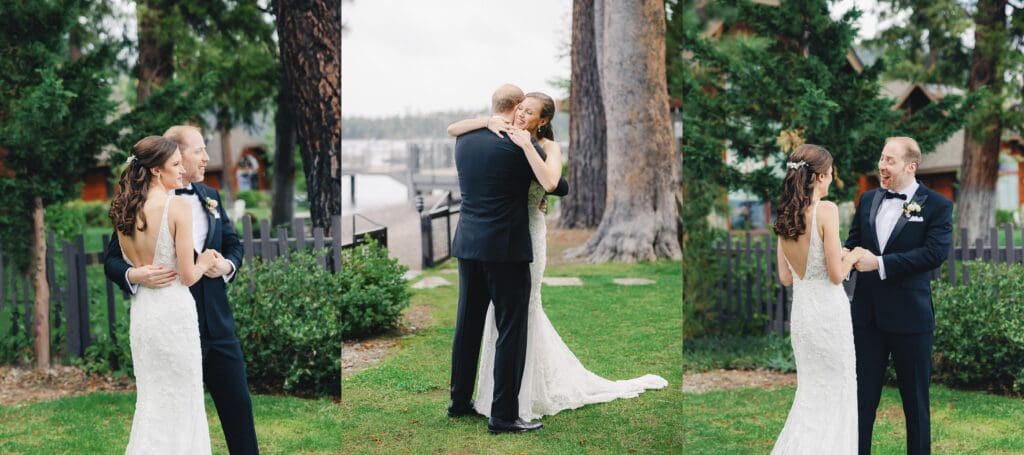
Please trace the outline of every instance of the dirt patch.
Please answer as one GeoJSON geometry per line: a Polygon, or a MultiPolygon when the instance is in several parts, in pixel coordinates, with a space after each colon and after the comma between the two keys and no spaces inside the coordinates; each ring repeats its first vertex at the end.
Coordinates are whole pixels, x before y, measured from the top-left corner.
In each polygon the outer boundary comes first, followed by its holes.
{"type": "Polygon", "coordinates": [[[720,370],[698,373],[684,374],[682,389],[683,393],[704,393],[712,391],[748,388],[772,388],[796,386],[796,373],[782,373],[760,369],[758,370],[720,370]]]}
{"type": "Polygon", "coordinates": [[[431,325],[433,320],[430,309],[425,305],[417,305],[408,309],[403,315],[403,319],[398,328],[381,336],[365,339],[344,341],[342,352],[342,378],[347,377],[378,364],[397,344],[398,340],[404,336],[410,335],[431,325]]]}
{"type": "Polygon", "coordinates": [[[10,405],[49,400],[70,396],[89,394],[94,392],[125,391],[134,390],[135,386],[130,378],[101,375],[87,375],[76,367],[58,366],[47,369],[35,369],[6,366],[0,366],[0,405],[10,405]]]}
{"type": "Polygon", "coordinates": [[[565,251],[571,248],[582,246],[591,236],[595,231],[592,229],[560,229],[555,226],[555,221],[548,222],[547,241],[547,266],[568,263],[580,263],[586,261],[579,259],[569,259],[565,258],[565,251]]]}

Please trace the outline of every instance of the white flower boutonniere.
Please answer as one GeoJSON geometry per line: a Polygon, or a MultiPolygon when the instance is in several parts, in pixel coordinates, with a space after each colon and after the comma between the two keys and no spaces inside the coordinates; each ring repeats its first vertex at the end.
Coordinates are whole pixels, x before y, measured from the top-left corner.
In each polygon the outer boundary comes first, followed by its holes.
{"type": "Polygon", "coordinates": [[[907,218],[911,218],[915,216],[920,216],[922,210],[922,206],[916,202],[912,201],[904,203],[903,208],[904,216],[907,218]]]}
{"type": "Polygon", "coordinates": [[[218,204],[216,200],[208,197],[205,200],[205,207],[211,214],[215,219],[219,219],[220,217],[219,211],[217,210],[218,204]]]}

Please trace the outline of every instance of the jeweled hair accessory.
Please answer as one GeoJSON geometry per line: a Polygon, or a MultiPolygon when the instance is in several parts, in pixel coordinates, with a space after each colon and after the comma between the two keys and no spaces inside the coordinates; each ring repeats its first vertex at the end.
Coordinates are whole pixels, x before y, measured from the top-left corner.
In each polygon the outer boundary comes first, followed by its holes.
{"type": "Polygon", "coordinates": [[[792,169],[798,169],[806,165],[806,161],[800,160],[802,161],[794,162],[787,162],[787,168],[792,169]]]}
{"type": "Polygon", "coordinates": [[[131,165],[130,164],[136,159],[136,156],[132,155],[131,155],[127,158],[126,163],[127,164],[131,165]]]}

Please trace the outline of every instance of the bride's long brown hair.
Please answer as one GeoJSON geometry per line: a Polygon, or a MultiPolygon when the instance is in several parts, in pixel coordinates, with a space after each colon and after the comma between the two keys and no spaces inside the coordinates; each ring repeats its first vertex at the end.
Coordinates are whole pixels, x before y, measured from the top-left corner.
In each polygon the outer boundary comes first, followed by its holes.
{"type": "Polygon", "coordinates": [[[787,162],[787,170],[783,181],[781,195],[777,205],[777,216],[773,227],[776,234],[781,237],[788,240],[797,240],[807,229],[804,213],[806,209],[811,203],[815,181],[818,175],[826,174],[833,164],[833,159],[830,153],[823,147],[811,144],[803,144],[795,149],[791,154],[787,162]]]}
{"type": "Polygon", "coordinates": [[[122,233],[126,236],[132,237],[136,229],[137,222],[142,221],[139,230],[145,231],[147,227],[147,221],[142,209],[153,177],[149,169],[162,167],[173,155],[178,146],[175,142],[160,136],[148,136],[139,141],[134,145],[128,165],[122,173],[108,214],[117,231],[122,233]]]}

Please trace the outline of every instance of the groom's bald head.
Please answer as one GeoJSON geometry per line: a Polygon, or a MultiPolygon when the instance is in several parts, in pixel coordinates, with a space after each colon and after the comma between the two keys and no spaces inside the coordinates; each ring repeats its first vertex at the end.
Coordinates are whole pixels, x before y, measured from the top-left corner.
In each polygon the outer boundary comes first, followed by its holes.
{"type": "Polygon", "coordinates": [[[497,89],[492,96],[492,112],[495,114],[507,114],[513,111],[517,105],[523,101],[525,97],[524,92],[517,86],[510,84],[504,84],[497,89]]]}

